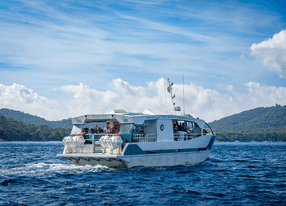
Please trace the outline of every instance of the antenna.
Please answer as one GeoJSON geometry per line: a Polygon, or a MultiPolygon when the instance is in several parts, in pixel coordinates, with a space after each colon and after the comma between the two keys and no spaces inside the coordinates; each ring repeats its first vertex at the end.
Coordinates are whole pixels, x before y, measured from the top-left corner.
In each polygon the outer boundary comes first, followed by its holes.
{"type": "Polygon", "coordinates": [[[183,115],[185,115],[185,108],[184,95],[184,72],[182,76],[183,84],[183,115]]]}

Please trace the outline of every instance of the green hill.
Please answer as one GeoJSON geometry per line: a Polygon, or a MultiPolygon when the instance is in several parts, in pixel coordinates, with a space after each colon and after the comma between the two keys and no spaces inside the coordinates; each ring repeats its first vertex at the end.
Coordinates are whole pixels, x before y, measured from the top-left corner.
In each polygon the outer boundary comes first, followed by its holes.
{"type": "Polygon", "coordinates": [[[23,122],[24,123],[31,123],[37,125],[46,125],[53,128],[59,128],[57,127],[67,128],[72,127],[72,123],[71,118],[67,119],[64,119],[60,121],[48,121],[43,118],[25,113],[24,112],[7,109],[3,108],[5,109],[0,109],[0,115],[2,115],[6,118],[11,118],[15,120],[19,120],[23,122]]]}
{"type": "MultiPolygon", "coordinates": [[[[217,141],[234,141],[236,140],[245,142],[254,141],[286,141],[286,106],[275,105],[277,106],[263,108],[263,107],[241,112],[241,113],[232,115],[210,123],[209,124],[217,135],[217,141]]],[[[72,126],[71,119],[69,119],[58,121],[48,121],[42,118],[21,112],[7,109],[0,109],[0,140],[2,139],[8,141],[48,141],[61,140],[64,136],[68,135],[72,126]]]]}
{"type": "Polygon", "coordinates": [[[232,141],[236,140],[243,141],[286,141],[286,106],[275,105],[277,106],[263,108],[263,107],[253,109],[241,112],[242,113],[232,115],[210,123],[209,124],[216,133],[218,141],[232,141]]]}
{"type": "Polygon", "coordinates": [[[262,131],[269,131],[275,129],[286,129],[286,106],[275,105],[277,106],[262,108],[264,107],[256,108],[251,110],[240,112],[242,113],[232,115],[210,123],[209,124],[213,129],[218,130],[224,130],[241,131],[245,132],[262,131]]]}
{"type": "Polygon", "coordinates": [[[6,118],[2,115],[0,115],[0,141],[62,141],[63,137],[68,136],[70,133],[71,128],[63,128],[61,127],[53,128],[46,125],[37,125],[29,123],[23,123],[22,121],[18,120],[14,120],[11,118],[6,118]]]}

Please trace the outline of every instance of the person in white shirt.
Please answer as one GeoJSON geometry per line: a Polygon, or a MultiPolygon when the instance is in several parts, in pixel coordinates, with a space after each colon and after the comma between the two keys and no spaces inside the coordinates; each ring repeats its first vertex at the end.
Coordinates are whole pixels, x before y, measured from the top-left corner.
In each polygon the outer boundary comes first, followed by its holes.
{"type": "Polygon", "coordinates": [[[111,129],[110,124],[109,122],[106,122],[106,127],[104,127],[104,133],[106,134],[111,133],[111,129]]]}

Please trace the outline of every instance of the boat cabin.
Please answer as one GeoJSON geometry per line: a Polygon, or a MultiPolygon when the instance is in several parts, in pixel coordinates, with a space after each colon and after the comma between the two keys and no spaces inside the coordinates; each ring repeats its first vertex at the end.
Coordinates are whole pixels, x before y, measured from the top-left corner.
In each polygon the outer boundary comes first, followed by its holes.
{"type": "Polygon", "coordinates": [[[96,149],[101,151],[99,141],[102,136],[112,136],[116,134],[119,134],[125,144],[127,143],[160,142],[187,141],[203,135],[212,135],[213,133],[210,127],[202,120],[193,118],[189,115],[151,115],[140,113],[127,113],[124,111],[119,111],[112,114],[87,115],[76,117],[72,119],[73,126],[71,136],[82,135],[85,139],[85,144],[95,145],[93,151],[94,153],[96,149]]]}

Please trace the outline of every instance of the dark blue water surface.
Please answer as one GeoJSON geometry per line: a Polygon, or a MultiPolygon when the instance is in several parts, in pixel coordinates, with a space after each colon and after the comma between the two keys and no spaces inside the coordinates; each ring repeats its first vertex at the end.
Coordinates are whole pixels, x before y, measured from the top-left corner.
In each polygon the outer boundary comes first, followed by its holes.
{"type": "Polygon", "coordinates": [[[63,147],[60,142],[9,142],[0,144],[0,205],[121,205],[253,205],[286,205],[286,143],[215,143],[209,159],[201,164],[188,166],[123,169],[112,169],[100,166],[71,166],[68,161],[56,157],[57,153],[62,153],[63,147]]]}

